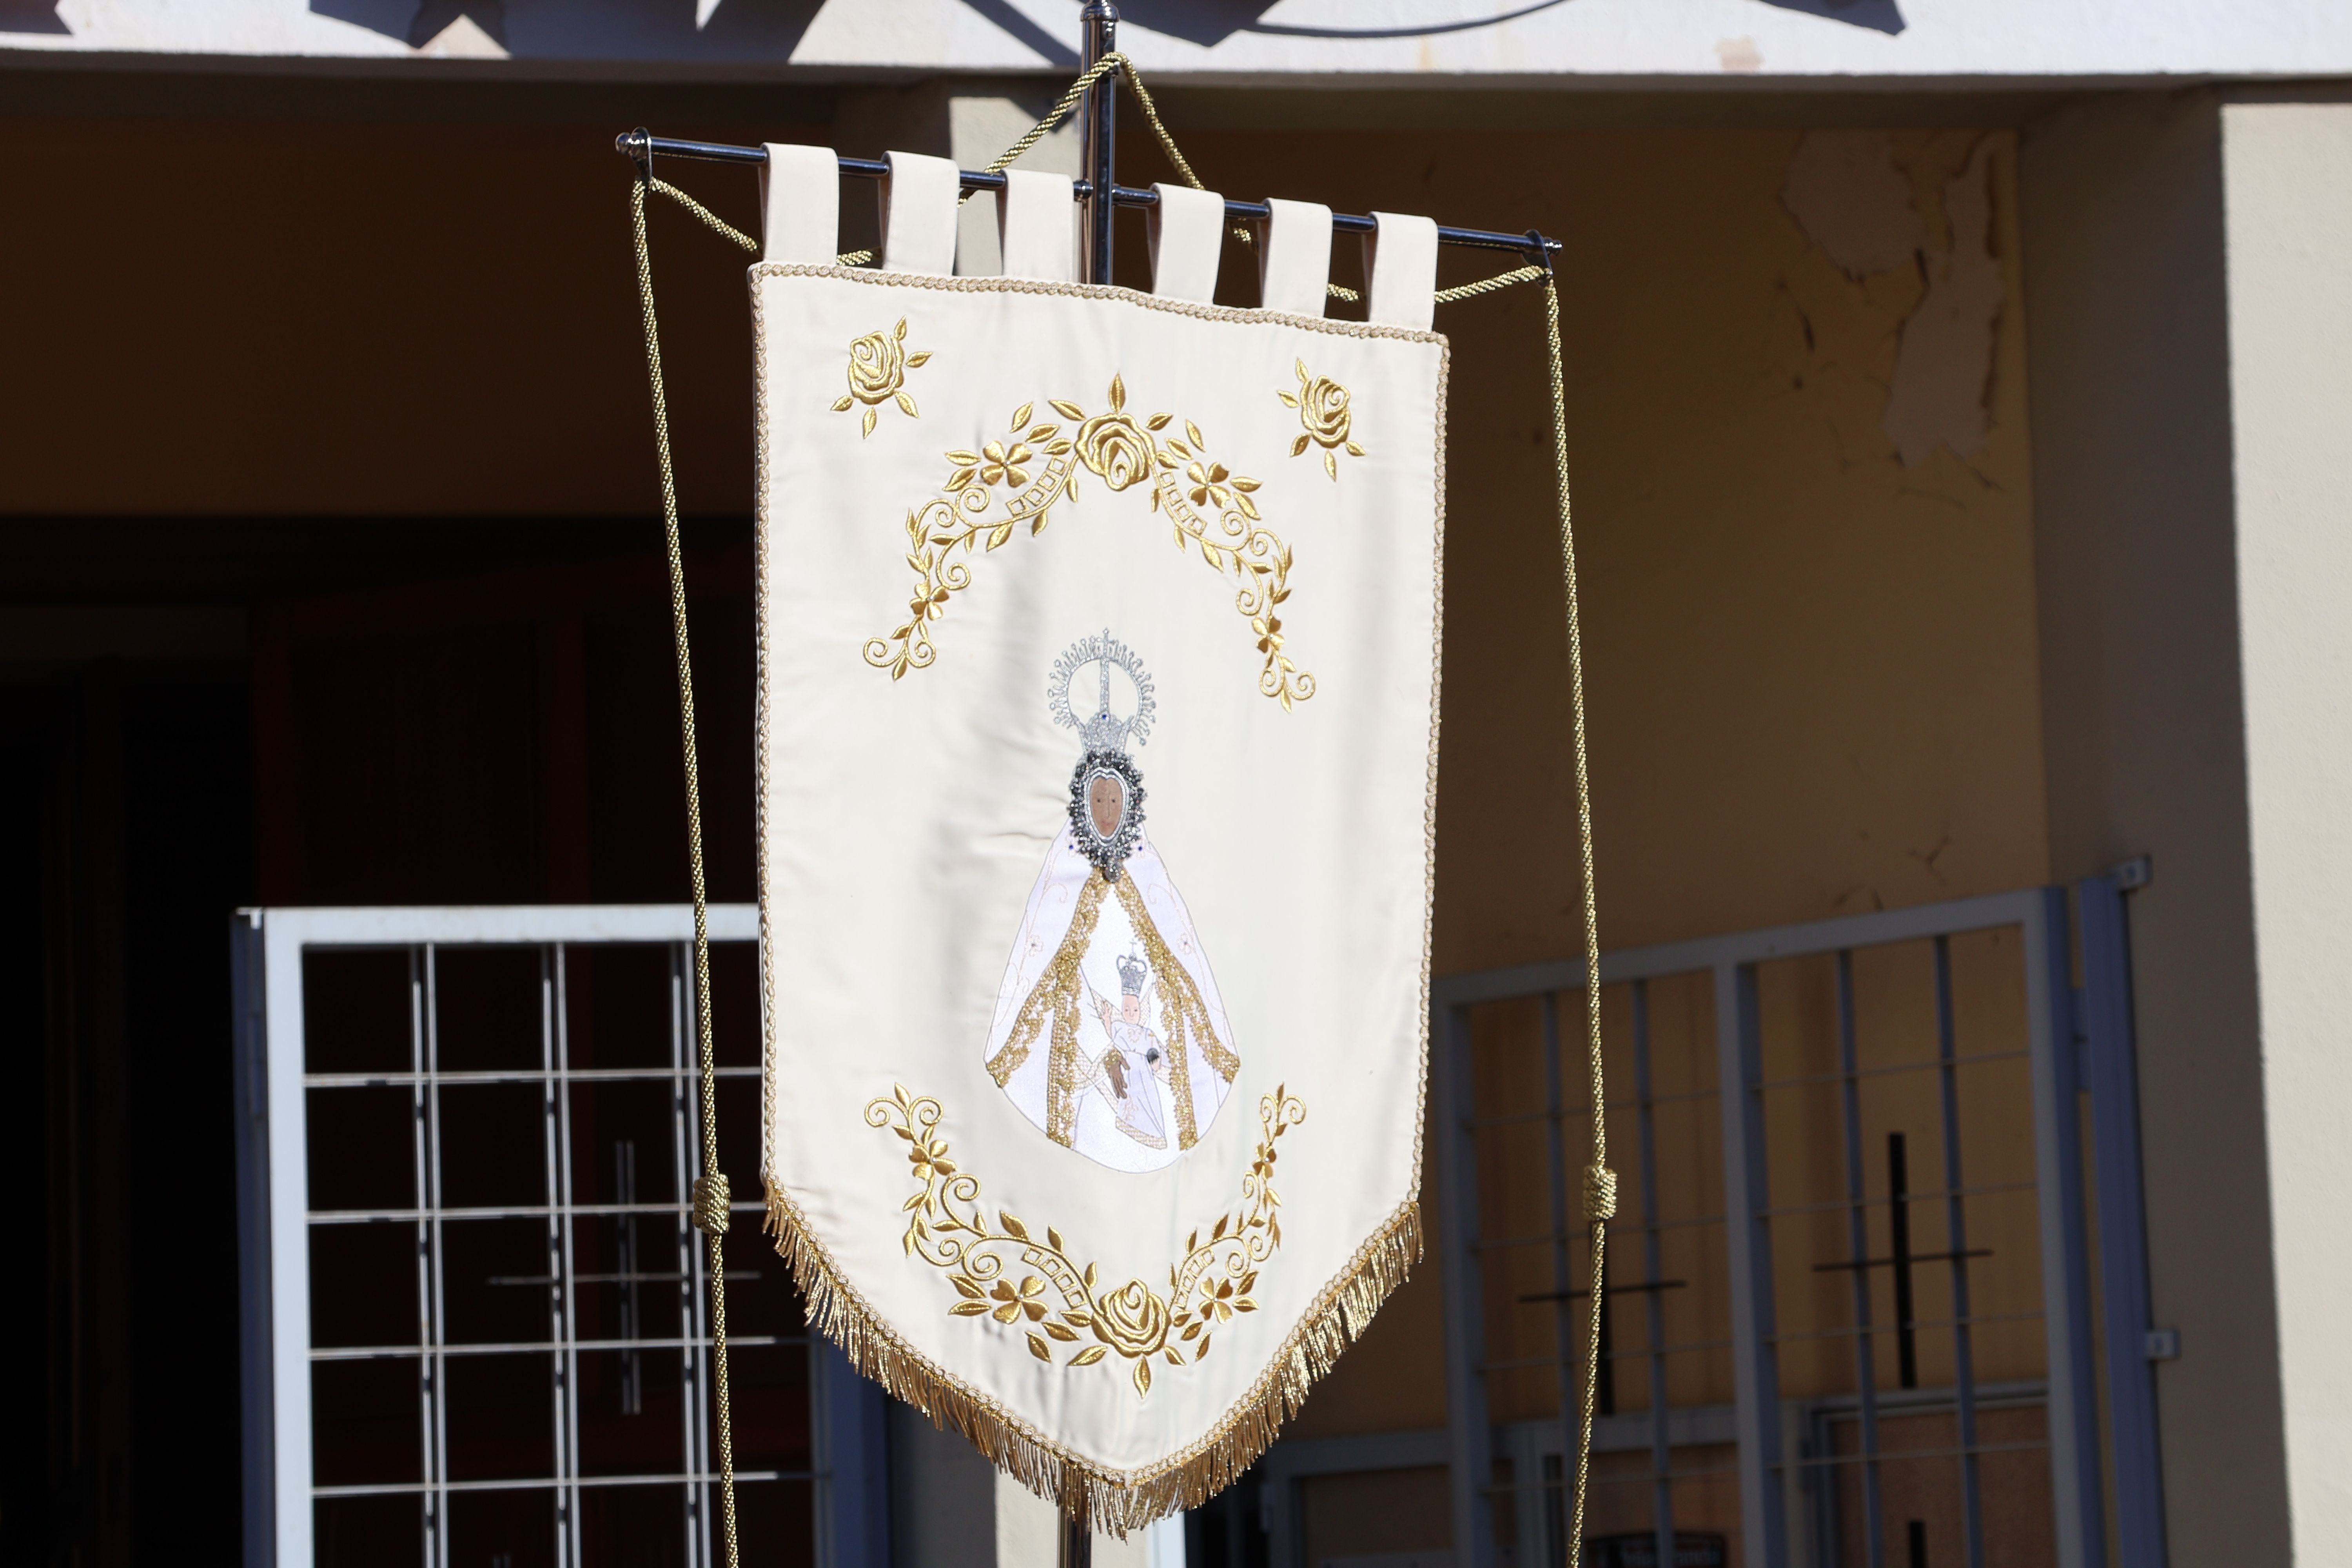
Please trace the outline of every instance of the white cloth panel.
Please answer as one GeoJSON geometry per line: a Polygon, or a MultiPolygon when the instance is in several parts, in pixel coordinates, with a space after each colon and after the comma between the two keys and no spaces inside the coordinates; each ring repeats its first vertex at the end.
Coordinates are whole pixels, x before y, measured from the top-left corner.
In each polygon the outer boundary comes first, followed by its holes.
{"type": "Polygon", "coordinates": [[[1227,308],[1092,285],[763,264],[751,269],[759,368],[759,822],[765,1037],[763,1173],[772,1213],[819,1326],[908,1398],[977,1437],[1034,1489],[1080,1498],[1104,1526],[1137,1530],[1254,1458],[1322,1353],[1360,1323],[1415,1256],[1425,1071],[1446,344],[1433,333],[1227,308]]]}
{"type": "Polygon", "coordinates": [[[1154,184],[1159,203],[1146,213],[1155,293],[1165,298],[1207,303],[1213,300],[1224,235],[1224,203],[1220,194],[1162,183],[1154,184]]]}
{"type": "Polygon", "coordinates": [[[833,264],[838,253],[840,174],[837,155],[832,148],[768,143],[761,182],[764,261],[821,265],[833,264]]]}
{"type": "Polygon", "coordinates": [[[951,159],[893,152],[885,154],[891,170],[878,186],[884,239],[879,265],[883,270],[948,275],[954,269],[960,171],[951,159]]]}
{"type": "Polygon", "coordinates": [[[1367,320],[1423,331],[1433,325],[1438,245],[1437,226],[1432,218],[1377,212],[1371,214],[1377,226],[1374,234],[1364,238],[1365,266],[1369,296],[1367,320]]]}
{"type": "Polygon", "coordinates": [[[1260,234],[1261,247],[1262,309],[1293,314],[1320,317],[1325,314],[1329,276],[1332,231],[1331,209],[1324,205],[1274,199],[1267,203],[1272,215],[1260,234]]]}
{"type": "Polygon", "coordinates": [[[1018,170],[1006,171],[1007,189],[997,196],[1003,276],[1072,282],[1076,277],[1076,224],[1073,178],[1066,175],[1018,170]]]}

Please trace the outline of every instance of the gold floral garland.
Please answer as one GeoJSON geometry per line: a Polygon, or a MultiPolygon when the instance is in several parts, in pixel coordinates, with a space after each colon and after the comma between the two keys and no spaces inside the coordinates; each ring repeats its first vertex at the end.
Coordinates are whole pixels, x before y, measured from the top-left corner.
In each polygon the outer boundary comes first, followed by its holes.
{"type": "Polygon", "coordinates": [[[1021,1325],[1031,1354],[1049,1365],[1089,1367],[1115,1352],[1132,1363],[1130,1378],[1139,1398],[1150,1392],[1154,1357],[1179,1368],[1205,1359],[1215,1328],[1258,1307],[1252,1295],[1261,1266],[1280,1246],[1279,1204],[1272,1181],[1280,1135],[1305,1119],[1304,1103],[1279,1088],[1260,1100],[1261,1137],[1236,1209],[1219,1215],[1203,1241],[1197,1228],[1187,1239],[1184,1256],[1171,1268],[1164,1296],[1138,1278],[1106,1289],[1095,1262],[1076,1263],[1058,1229],[1047,1226],[1041,1239],[1026,1222],[1001,1209],[992,1226],[979,1205],[980,1181],[956,1165],[936,1131],[943,1114],[938,1101],[894,1085],[894,1094],[870,1101],[864,1119],[905,1139],[919,1189],[904,1205],[911,1215],[903,1240],[906,1252],[944,1271],[958,1298],[947,1310],[952,1317],[992,1317],[1002,1325],[1021,1325]],[[1032,1270],[1014,1282],[1003,1248],[1032,1270]],[[1078,1345],[1066,1361],[1056,1361],[1057,1347],[1078,1345]]]}
{"type": "Polygon", "coordinates": [[[1112,492],[1149,484],[1150,508],[1169,516],[1179,550],[1197,549],[1206,565],[1240,582],[1235,602],[1264,658],[1258,689],[1287,710],[1314,695],[1317,680],[1284,653],[1286,637],[1277,609],[1289,596],[1290,546],[1265,524],[1253,495],[1262,484],[1211,458],[1199,426],[1185,420],[1181,437],[1161,435],[1174,421],[1167,412],[1142,417],[1126,412],[1124,381],[1115,374],[1108,390],[1108,411],[1089,416],[1077,403],[1049,398],[1048,406],[1073,426],[1033,422],[1034,402],[1014,410],[1003,438],[985,443],[980,451],[952,450],[943,454],[952,468],[939,494],[907,514],[908,563],[916,575],[906,622],[864,645],[864,659],[897,679],[936,659],[930,625],[942,617],[952,596],[971,585],[970,567],[952,559],[956,550],[992,552],[1009,542],[1024,521],[1033,537],[1045,530],[1056,502],[1076,499],[1079,467],[1099,477],[1112,492]]]}

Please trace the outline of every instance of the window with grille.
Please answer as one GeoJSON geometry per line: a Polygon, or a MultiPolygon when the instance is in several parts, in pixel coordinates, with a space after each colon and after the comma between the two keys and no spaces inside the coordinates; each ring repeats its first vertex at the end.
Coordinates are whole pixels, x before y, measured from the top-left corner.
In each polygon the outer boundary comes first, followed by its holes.
{"type": "MultiPolygon", "coordinates": [[[[717,1466],[705,1252],[684,1200],[702,1165],[688,910],[667,907],[247,911],[237,929],[246,1320],[247,1563],[546,1566],[671,1563],[701,1568],[718,1560],[717,1466]]],[[[879,1397],[805,1332],[796,1295],[761,1233],[759,1203],[740,1200],[726,1240],[733,1446],[741,1532],[772,1560],[868,1564],[880,1549],[879,1397]]],[[[752,909],[712,910],[721,1160],[740,1194],[758,1191],[758,1023],[752,909]]]]}

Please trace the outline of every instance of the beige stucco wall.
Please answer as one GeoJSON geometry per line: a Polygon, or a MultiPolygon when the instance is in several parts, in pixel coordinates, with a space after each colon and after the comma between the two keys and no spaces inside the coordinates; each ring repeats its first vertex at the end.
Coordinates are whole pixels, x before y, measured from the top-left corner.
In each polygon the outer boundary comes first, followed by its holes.
{"type": "Polygon", "coordinates": [[[2344,459],[2352,441],[2352,101],[2229,103],[2221,117],[2228,276],[2237,574],[2261,1066],[2277,1294],[2277,1351],[2294,1562],[2336,1561],[2352,1533],[2352,1352],[2342,1330],[2344,1302],[2352,1299],[2352,1236],[2340,1196],[2352,1187],[2352,1145],[2343,1128],[2352,1100],[2352,1051],[2346,1048],[2343,982],[2352,942],[2352,527],[2347,527],[2344,459]]]}

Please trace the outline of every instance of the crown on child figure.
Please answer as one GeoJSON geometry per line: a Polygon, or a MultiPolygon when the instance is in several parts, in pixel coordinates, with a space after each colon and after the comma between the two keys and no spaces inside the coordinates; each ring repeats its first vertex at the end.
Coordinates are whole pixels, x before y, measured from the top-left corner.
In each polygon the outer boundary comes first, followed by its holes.
{"type": "Polygon", "coordinates": [[[1138,957],[1130,954],[1118,957],[1116,962],[1124,994],[1139,996],[1149,976],[1148,965],[1138,957]]]}
{"type": "Polygon", "coordinates": [[[1049,710],[1057,723],[1077,730],[1088,752],[1123,752],[1130,740],[1139,745],[1146,740],[1154,712],[1152,683],[1138,655],[1106,631],[1077,641],[1058,659],[1049,679],[1049,710]],[[1093,713],[1084,716],[1070,702],[1070,688],[1076,674],[1090,663],[1097,667],[1097,694],[1093,713]],[[1136,704],[1134,713],[1123,718],[1112,711],[1111,669],[1115,667],[1126,673],[1134,687],[1136,704]]]}

